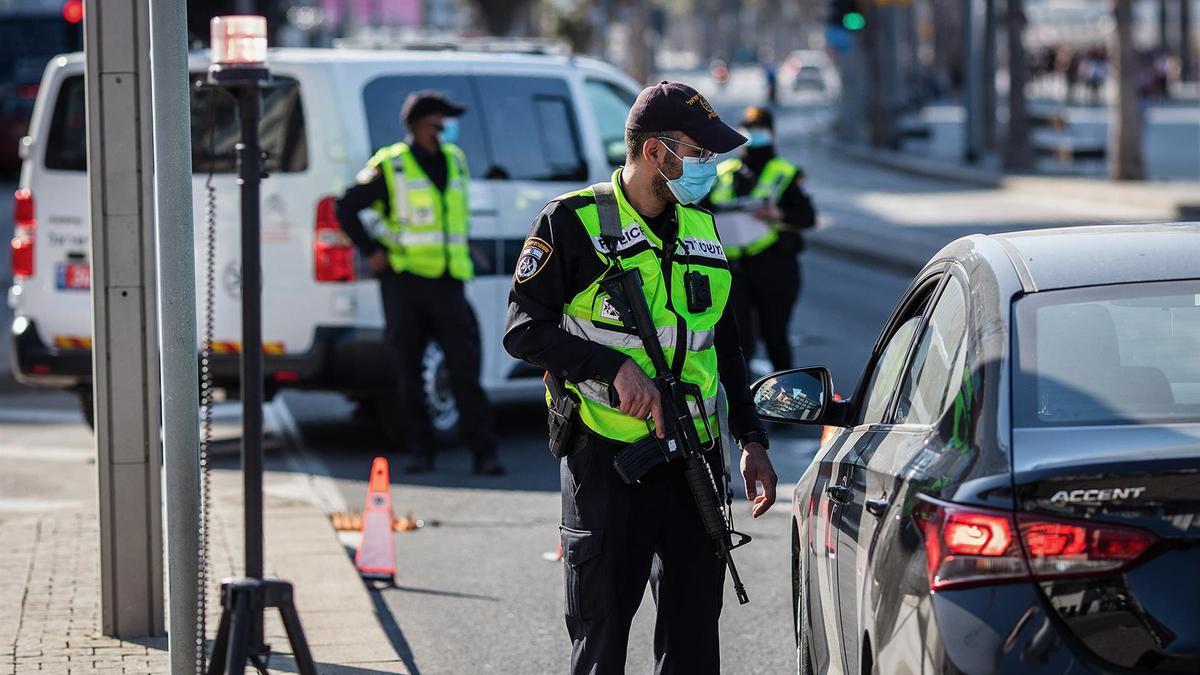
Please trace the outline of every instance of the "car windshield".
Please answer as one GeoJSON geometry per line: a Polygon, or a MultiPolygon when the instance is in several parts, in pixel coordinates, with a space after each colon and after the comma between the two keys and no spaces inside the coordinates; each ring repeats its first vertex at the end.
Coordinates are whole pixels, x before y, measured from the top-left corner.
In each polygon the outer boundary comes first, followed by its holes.
{"type": "Polygon", "coordinates": [[[1037,293],[1018,301],[1016,308],[1014,400],[1016,426],[1036,426],[1200,422],[1200,281],[1129,284],[1037,293]]]}

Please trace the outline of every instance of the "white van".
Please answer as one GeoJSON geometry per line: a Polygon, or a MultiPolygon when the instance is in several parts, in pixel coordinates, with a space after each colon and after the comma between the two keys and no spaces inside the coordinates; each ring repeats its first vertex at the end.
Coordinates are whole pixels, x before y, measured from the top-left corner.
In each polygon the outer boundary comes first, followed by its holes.
{"type": "MultiPolygon", "coordinates": [[[[338,228],[332,202],[354,179],[374,150],[405,137],[399,110],[407,94],[418,89],[435,89],[466,105],[459,141],[470,165],[471,247],[477,274],[467,293],[479,317],[483,339],[482,385],[495,401],[534,397],[541,391],[541,372],[506,355],[501,343],[510,277],[528,227],[545,202],[559,194],[607,178],[624,157],[623,119],[638,90],[635,82],[610,65],[587,58],[525,54],[410,51],[284,49],[270,52],[269,67],[283,85],[265,96],[261,132],[270,176],[262,184],[265,367],[268,396],[283,387],[335,390],[361,400],[385,400],[395,390],[392,357],[382,344],[382,315],[377,285],[338,228]]],[[[82,53],[53,58],[45,72],[27,137],[14,216],[12,308],[15,374],[24,384],[75,390],[91,416],[90,263],[82,53]]],[[[207,174],[211,168],[216,195],[215,385],[236,393],[239,323],[238,201],[234,154],[237,132],[232,104],[200,90],[192,98],[193,188],[198,290],[202,288],[207,174]]],[[[434,346],[426,359],[429,400],[438,429],[451,430],[458,417],[434,346]]],[[[207,54],[194,53],[189,60],[194,79],[205,77],[207,54]]]]}

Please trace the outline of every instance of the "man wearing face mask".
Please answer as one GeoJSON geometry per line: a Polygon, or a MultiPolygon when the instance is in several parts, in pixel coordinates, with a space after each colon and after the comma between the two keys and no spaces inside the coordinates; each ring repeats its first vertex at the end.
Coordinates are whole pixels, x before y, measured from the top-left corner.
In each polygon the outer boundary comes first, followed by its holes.
{"type": "Polygon", "coordinates": [[[744,113],[741,126],[750,139],[740,157],[724,161],[718,167],[718,180],[706,203],[713,209],[734,277],[732,296],[744,351],[750,356],[755,352],[756,334],[761,336],[774,369],[781,370],[793,367],[788,331],[791,314],[800,292],[801,280],[798,254],[804,248],[800,231],[815,225],[816,215],[812,201],[803,189],[804,171],[778,155],[774,143],[773,115],[766,107],[750,106],[744,113]]]}
{"type": "Polygon", "coordinates": [[[473,453],[475,473],[498,476],[505,472],[497,456],[487,399],[479,383],[481,356],[479,330],[475,315],[464,294],[464,284],[474,276],[468,246],[469,209],[467,199],[468,168],[464,153],[455,145],[458,117],[466,110],[434,91],[419,91],[408,96],[401,112],[410,134],[406,140],[379,150],[359,175],[358,180],[337,202],[336,215],[342,227],[379,277],[387,342],[397,350],[399,375],[399,431],[397,440],[411,456],[407,471],[417,473],[434,469],[435,434],[425,402],[423,359],[429,339],[435,339],[443,351],[451,388],[459,411],[459,431],[473,453]],[[359,213],[371,208],[373,225],[369,233],[359,213]]]}
{"type": "MultiPolygon", "coordinates": [[[[728,431],[741,447],[741,472],[754,518],[766,512],[775,499],[776,477],[767,454],[767,438],[756,417],[733,313],[727,309],[730,274],[711,214],[692,205],[707,194],[716,178],[715,153],[732,151],[746,140],[722,121],[703,96],[687,85],[665,81],[641,91],[627,118],[625,137],[628,161],[602,190],[611,192],[621,237],[603,235],[595,185],[551,200],[535,221],[516,265],[504,341],[507,352],[547,371],[548,398],[554,411],[565,397],[578,406],[574,431],[557,444],[552,421],[552,452],[561,458],[562,539],[566,585],[566,622],[573,644],[571,673],[624,673],[629,629],[649,579],[656,597],[657,615],[654,642],[657,673],[713,674],[720,672],[718,624],[726,569],[706,533],[680,460],[657,465],[633,485],[624,481],[613,466],[614,455],[651,435],[649,424],[664,429],[659,393],[650,378],[655,372],[641,341],[622,325],[619,313],[598,284],[613,269],[637,270],[660,341],[677,377],[700,388],[706,418],[717,420],[718,381],[728,398],[728,431]]],[[[723,475],[721,450],[706,455],[715,476],[723,475]]]]}

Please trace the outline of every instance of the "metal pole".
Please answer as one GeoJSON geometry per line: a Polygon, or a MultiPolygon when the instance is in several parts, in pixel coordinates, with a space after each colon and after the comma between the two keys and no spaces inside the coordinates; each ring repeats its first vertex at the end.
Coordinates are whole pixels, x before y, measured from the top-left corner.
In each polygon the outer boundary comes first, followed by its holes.
{"type": "Polygon", "coordinates": [[[155,228],[157,244],[161,382],[168,564],[169,650],[172,673],[193,671],[198,656],[197,631],[200,585],[198,540],[200,501],[200,478],[198,436],[198,393],[196,311],[191,176],[190,98],[188,76],[186,4],[183,0],[157,0],[151,8],[150,60],[154,134],[154,173],[156,177],[155,228]]]}
{"type": "MultiPolygon", "coordinates": [[[[242,340],[241,367],[243,430],[242,450],[245,520],[245,562],[246,576],[255,579],[263,579],[263,452],[262,448],[263,364],[261,324],[260,180],[262,176],[261,149],[259,145],[260,89],[256,86],[242,86],[237,89],[241,136],[238,148],[239,181],[241,188],[241,255],[242,340]]],[[[256,613],[253,647],[261,646],[262,616],[260,608],[256,613]]]]}
{"type": "Polygon", "coordinates": [[[977,11],[977,0],[962,0],[963,15],[964,89],[963,94],[966,113],[963,128],[964,137],[963,160],[969,163],[976,163],[981,157],[981,124],[982,88],[980,65],[981,48],[979,30],[979,17],[977,11]]]}
{"type": "Polygon", "coordinates": [[[127,638],[164,633],[159,360],[154,235],[155,180],[150,67],[149,0],[88,1],[85,13],[86,120],[92,277],[93,347],[100,553],[101,629],[104,634],[127,638]]]}

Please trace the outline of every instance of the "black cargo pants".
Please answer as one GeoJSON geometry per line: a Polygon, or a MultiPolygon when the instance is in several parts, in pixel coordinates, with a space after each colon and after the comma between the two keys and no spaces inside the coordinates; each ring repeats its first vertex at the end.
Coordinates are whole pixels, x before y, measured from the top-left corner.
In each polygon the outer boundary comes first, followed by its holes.
{"type": "Polygon", "coordinates": [[[398,365],[399,441],[405,446],[399,450],[417,454],[432,455],[435,451],[435,435],[427,406],[423,373],[423,360],[430,339],[435,340],[443,350],[449,382],[459,413],[459,435],[477,457],[494,454],[496,442],[492,430],[489,404],[480,384],[481,356],[480,333],[476,317],[465,296],[464,283],[449,277],[429,279],[405,273],[397,274],[389,270],[379,277],[387,343],[395,347],[398,365]]]}
{"type": "MultiPolygon", "coordinates": [[[[564,559],[566,624],[573,643],[571,671],[574,675],[604,675],[624,673],[630,627],[649,578],[657,610],[654,640],[655,672],[660,675],[703,675],[720,673],[719,626],[725,569],[703,527],[680,460],[654,468],[639,485],[625,485],[611,464],[617,446],[590,438],[573,454],[561,460],[562,538],[564,559]]],[[[708,457],[719,485],[723,487],[719,454],[715,451],[708,457]]]]}
{"type": "Polygon", "coordinates": [[[768,357],[776,371],[792,368],[792,355],[788,332],[789,323],[801,289],[801,276],[798,255],[799,244],[790,239],[782,239],[758,254],[741,258],[732,267],[731,301],[739,329],[739,341],[748,359],[755,353],[757,337],[763,339],[768,357]]]}

